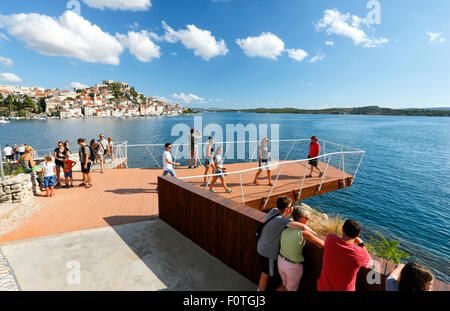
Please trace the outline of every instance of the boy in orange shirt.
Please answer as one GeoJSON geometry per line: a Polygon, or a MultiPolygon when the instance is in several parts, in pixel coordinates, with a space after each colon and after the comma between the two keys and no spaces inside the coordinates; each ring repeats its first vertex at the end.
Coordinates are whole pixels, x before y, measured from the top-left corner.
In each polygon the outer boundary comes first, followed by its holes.
{"type": "Polygon", "coordinates": [[[70,160],[69,158],[69,154],[67,153],[65,156],[64,164],[64,168],[63,168],[65,180],[66,188],[70,188],[73,187],[73,183],[72,168],[75,166],[76,162],[70,160]],[[70,181],[70,186],[69,183],[69,179],[70,181]]]}

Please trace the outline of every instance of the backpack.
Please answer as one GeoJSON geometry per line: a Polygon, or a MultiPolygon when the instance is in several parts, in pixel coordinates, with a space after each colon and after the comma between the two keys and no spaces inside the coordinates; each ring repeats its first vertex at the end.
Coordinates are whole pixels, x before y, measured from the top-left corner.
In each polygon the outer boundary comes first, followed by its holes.
{"type": "Polygon", "coordinates": [[[278,216],[280,216],[280,214],[277,214],[273,216],[265,222],[261,224],[260,223],[255,234],[257,241],[261,237],[262,233],[262,231],[265,225],[270,222],[270,221],[278,216]]]}
{"type": "Polygon", "coordinates": [[[89,159],[90,161],[94,162],[96,158],[96,150],[90,146],[86,146],[88,145],[84,146],[81,150],[82,150],[83,161],[84,160],[85,152],[85,147],[89,147],[90,152],[89,159]]]}

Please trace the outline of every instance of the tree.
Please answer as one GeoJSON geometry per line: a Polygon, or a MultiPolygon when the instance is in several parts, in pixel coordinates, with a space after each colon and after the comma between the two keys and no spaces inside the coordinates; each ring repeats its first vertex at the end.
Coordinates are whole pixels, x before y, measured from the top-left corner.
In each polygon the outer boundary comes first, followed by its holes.
{"type": "Polygon", "coordinates": [[[40,98],[39,103],[39,109],[41,112],[45,112],[46,110],[46,105],[45,98],[40,98]]]}
{"type": "Polygon", "coordinates": [[[33,99],[27,96],[25,96],[25,106],[29,108],[34,108],[35,106],[34,101],[32,100],[33,99]]]}

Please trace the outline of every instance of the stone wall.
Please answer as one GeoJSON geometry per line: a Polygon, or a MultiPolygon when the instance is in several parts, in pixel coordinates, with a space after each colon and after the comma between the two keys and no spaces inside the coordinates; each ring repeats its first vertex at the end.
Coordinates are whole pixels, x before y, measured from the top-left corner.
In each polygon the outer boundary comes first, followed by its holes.
{"type": "Polygon", "coordinates": [[[4,182],[0,182],[0,203],[5,202],[19,203],[23,201],[28,198],[32,197],[39,192],[39,188],[34,173],[30,174],[20,174],[16,176],[8,178],[4,182]]]}

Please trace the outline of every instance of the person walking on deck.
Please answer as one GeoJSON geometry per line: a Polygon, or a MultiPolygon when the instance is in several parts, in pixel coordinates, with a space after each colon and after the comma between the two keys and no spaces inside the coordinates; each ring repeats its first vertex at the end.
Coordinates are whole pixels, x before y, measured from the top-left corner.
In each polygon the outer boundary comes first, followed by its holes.
{"type": "Polygon", "coordinates": [[[223,167],[223,160],[222,155],[223,150],[222,146],[218,147],[214,156],[214,171],[213,169],[214,174],[219,174],[221,175],[213,176],[212,181],[208,189],[212,192],[216,192],[212,189],[218,179],[220,179],[223,187],[227,193],[233,192],[232,191],[232,189],[227,187],[227,185],[224,178],[224,173],[225,169],[223,167]]]}
{"type": "Polygon", "coordinates": [[[202,136],[200,130],[191,129],[190,142],[190,151],[191,151],[190,155],[189,164],[189,168],[193,167],[192,166],[192,158],[194,163],[194,168],[198,168],[197,161],[199,155],[198,146],[198,141],[201,140],[202,136]]]}
{"type": "MultiPolygon", "coordinates": [[[[169,174],[174,177],[176,178],[176,174],[173,165],[180,165],[180,163],[174,162],[173,161],[172,156],[170,152],[172,147],[172,143],[166,143],[165,146],[165,150],[163,154],[163,176],[165,176],[169,174]]],[[[158,192],[159,188],[157,186],[156,188],[156,192],[158,192]]]]}
{"type": "MultiPolygon", "coordinates": [[[[261,141],[259,149],[259,167],[266,166],[270,165],[270,154],[268,146],[269,142],[269,138],[265,137],[261,141]]],[[[271,181],[271,172],[270,167],[266,167],[268,182],[269,186],[273,186],[272,182],[271,181]]],[[[258,184],[257,180],[261,173],[262,173],[262,169],[259,169],[256,174],[254,180],[254,184],[258,184]]]]}
{"type": "MultiPolygon", "coordinates": [[[[304,259],[302,252],[306,241],[310,242],[320,248],[324,248],[324,242],[309,230],[300,230],[289,228],[285,228],[281,234],[280,245],[280,253],[278,257],[278,268],[283,284],[277,289],[280,291],[297,291],[299,285],[303,274],[303,265],[304,259]]],[[[310,214],[304,207],[294,207],[292,213],[292,217],[294,221],[307,225],[309,220],[310,214]]]]}
{"type": "MultiPolygon", "coordinates": [[[[213,146],[214,142],[214,138],[210,136],[208,139],[208,144],[206,148],[205,156],[206,158],[204,163],[205,169],[204,175],[207,175],[210,168],[214,171],[214,160],[213,162],[214,154],[214,148],[213,146]]],[[[207,177],[204,177],[203,183],[206,184],[207,181],[207,177]]]]}
{"type": "Polygon", "coordinates": [[[79,157],[81,166],[82,176],[82,183],[78,186],[85,186],[86,189],[92,187],[92,176],[91,169],[93,154],[91,153],[95,150],[92,150],[86,143],[86,139],[84,138],[79,138],[77,141],[80,147],[79,152],[79,157]]]}
{"type": "Polygon", "coordinates": [[[176,175],[173,165],[180,165],[180,163],[174,162],[173,161],[172,156],[170,152],[172,145],[171,143],[166,143],[165,146],[165,150],[163,154],[163,176],[165,176],[169,174],[174,177],[176,177],[176,175]]]}
{"type": "MultiPolygon", "coordinates": [[[[316,136],[312,136],[311,138],[311,142],[309,148],[309,153],[308,158],[314,158],[320,155],[320,145],[316,136]]],[[[323,173],[319,167],[318,164],[318,159],[313,159],[308,161],[308,164],[312,165],[311,166],[310,173],[305,177],[312,177],[313,170],[314,168],[318,170],[319,172],[319,176],[317,177],[322,177],[323,173]]]]}

